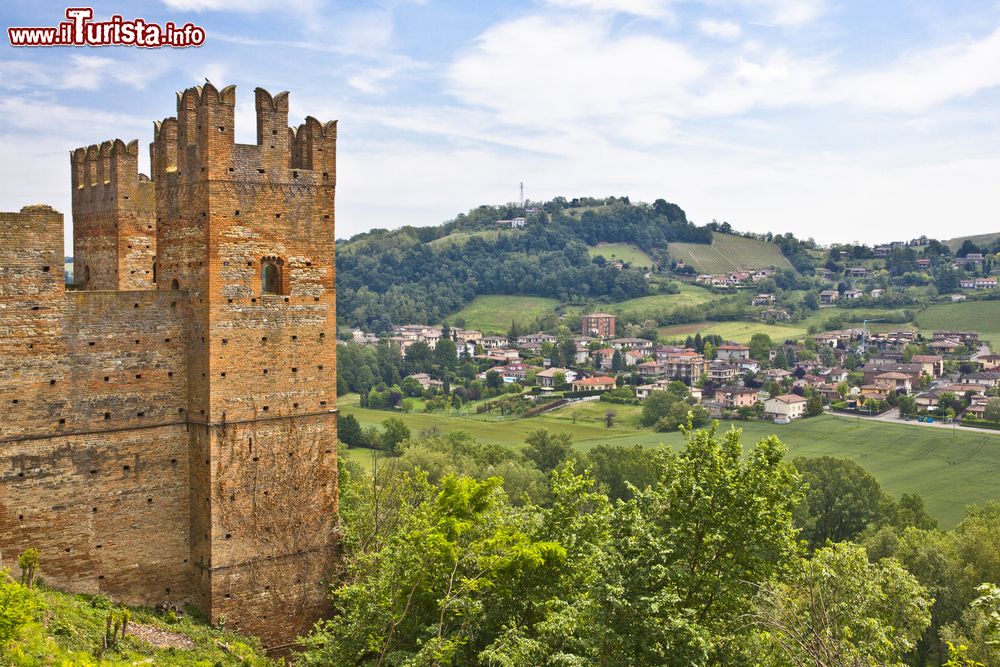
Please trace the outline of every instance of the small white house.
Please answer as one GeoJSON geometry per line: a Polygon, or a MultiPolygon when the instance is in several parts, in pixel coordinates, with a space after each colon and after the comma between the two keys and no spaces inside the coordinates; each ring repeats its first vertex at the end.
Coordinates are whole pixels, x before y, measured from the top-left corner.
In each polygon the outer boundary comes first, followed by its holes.
{"type": "Polygon", "coordinates": [[[807,401],[804,397],[793,394],[785,394],[770,398],[765,401],[765,417],[771,418],[776,423],[787,423],[794,419],[804,416],[807,401]]]}

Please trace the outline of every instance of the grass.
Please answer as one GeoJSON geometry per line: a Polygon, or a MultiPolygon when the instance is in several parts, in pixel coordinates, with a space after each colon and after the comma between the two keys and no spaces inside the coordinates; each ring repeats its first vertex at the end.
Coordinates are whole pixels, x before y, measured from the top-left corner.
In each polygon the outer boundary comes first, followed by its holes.
{"type": "Polygon", "coordinates": [[[978,245],[988,245],[998,238],[1000,238],[1000,232],[984,234],[953,238],[944,242],[953,252],[960,249],[965,240],[969,240],[978,245]]]}
{"type": "Polygon", "coordinates": [[[673,339],[684,338],[699,331],[702,336],[714,334],[721,336],[723,340],[741,343],[749,342],[753,335],[757,333],[764,333],[771,337],[773,341],[783,341],[787,339],[800,339],[805,337],[807,333],[807,328],[798,324],[788,325],[776,325],[755,321],[730,321],[726,322],[709,322],[661,327],[658,331],[659,336],[664,339],[673,339]]]}
{"type": "Polygon", "coordinates": [[[102,596],[74,595],[36,586],[33,593],[42,606],[41,617],[23,628],[19,640],[7,649],[0,648],[0,664],[22,667],[49,665],[68,665],[114,667],[143,664],[171,667],[207,667],[235,665],[277,665],[266,658],[257,643],[234,633],[214,629],[197,615],[187,614],[177,617],[171,623],[146,608],[129,608],[131,616],[130,626],[143,625],[174,633],[193,642],[194,648],[158,648],[129,634],[114,651],[106,651],[99,661],[95,656],[104,635],[106,620],[110,610],[123,608],[102,596]],[[230,651],[224,650],[219,644],[225,644],[230,651]]]}
{"type": "Polygon", "coordinates": [[[470,238],[481,238],[487,240],[494,241],[498,239],[502,236],[517,235],[521,233],[521,230],[515,229],[489,229],[473,232],[454,232],[446,236],[428,242],[427,245],[437,249],[441,249],[452,246],[463,246],[470,238]]]}
{"type": "Polygon", "coordinates": [[[994,350],[1000,348],[1000,301],[973,301],[932,305],[918,313],[914,322],[921,330],[928,333],[937,330],[971,330],[978,331],[983,339],[989,341],[994,350]]]}
{"type": "MultiPolygon", "coordinates": [[[[942,429],[903,423],[884,423],[827,415],[782,425],[760,422],[735,422],[735,426],[743,429],[745,446],[775,433],[788,447],[790,457],[834,456],[853,459],[875,475],[886,491],[898,497],[901,493],[919,493],[923,498],[929,511],[946,527],[953,526],[961,517],[966,506],[1000,498],[995,482],[1000,472],[1000,435],[942,429]]],[[[680,433],[658,433],[637,426],[641,407],[606,404],[598,401],[575,403],[534,418],[495,422],[438,414],[397,414],[416,434],[433,426],[443,432],[465,431],[483,443],[494,443],[520,448],[527,434],[538,428],[570,432],[577,450],[586,451],[600,444],[659,446],[679,446],[683,441],[680,433]],[[616,412],[615,425],[609,429],[604,424],[604,416],[609,409],[616,412]]],[[[351,400],[340,402],[342,411],[356,416],[363,425],[376,424],[391,415],[387,412],[361,409],[351,400]]],[[[365,450],[346,450],[345,457],[364,466],[371,454],[365,450]]]]}
{"type": "Polygon", "coordinates": [[[781,268],[792,268],[791,264],[776,245],[762,241],[724,234],[713,233],[713,244],[670,243],[667,250],[674,260],[685,262],[701,273],[714,274],[746,269],[772,267],[781,268]]]}
{"type": "MultiPolygon", "coordinates": [[[[657,330],[661,337],[667,339],[685,338],[699,331],[702,335],[715,334],[720,335],[726,340],[743,343],[748,342],[754,333],[765,333],[776,341],[788,339],[802,339],[807,335],[810,326],[816,326],[821,332],[826,322],[837,317],[845,317],[845,327],[861,327],[861,321],[852,321],[867,316],[871,321],[899,312],[891,309],[864,309],[822,308],[801,321],[785,324],[770,324],[754,321],[703,322],[663,327],[657,330]]],[[[914,328],[913,323],[883,323],[869,321],[869,329],[875,331],[914,328]]]]}
{"type": "Polygon", "coordinates": [[[617,260],[625,262],[635,267],[653,267],[655,264],[651,258],[637,246],[633,244],[621,243],[600,243],[595,246],[588,247],[588,251],[591,257],[599,255],[608,260],[617,260]]]}
{"type": "Polygon", "coordinates": [[[493,295],[480,295],[462,309],[449,317],[448,321],[453,324],[458,319],[464,320],[464,326],[487,333],[505,333],[510,330],[512,320],[524,325],[529,324],[535,320],[554,312],[559,303],[557,299],[528,296],[493,295]]]}
{"type": "Polygon", "coordinates": [[[603,307],[614,313],[642,317],[652,317],[673,311],[681,307],[702,305],[711,301],[719,299],[721,295],[715,294],[702,288],[686,284],[681,284],[679,294],[662,294],[635,298],[608,305],[603,307]]]}

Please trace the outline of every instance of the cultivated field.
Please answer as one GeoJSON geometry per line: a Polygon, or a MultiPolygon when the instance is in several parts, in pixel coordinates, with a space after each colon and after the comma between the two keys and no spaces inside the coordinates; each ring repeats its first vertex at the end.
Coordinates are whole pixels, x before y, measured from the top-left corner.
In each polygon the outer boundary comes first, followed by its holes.
{"type": "Polygon", "coordinates": [[[462,309],[447,318],[452,325],[458,319],[463,319],[466,327],[489,333],[505,333],[510,331],[512,320],[524,325],[529,324],[538,318],[553,312],[560,303],[557,299],[527,296],[493,295],[480,295],[462,309]]]}
{"type": "Polygon", "coordinates": [[[970,330],[979,331],[983,339],[989,341],[993,350],[1000,349],[1000,301],[976,301],[933,305],[918,313],[914,321],[921,331],[929,333],[935,330],[970,330]]]}
{"type": "Polygon", "coordinates": [[[714,334],[719,335],[725,340],[740,343],[747,343],[755,333],[764,333],[771,337],[773,341],[796,340],[805,337],[807,328],[798,324],[788,325],[775,325],[754,321],[729,321],[725,322],[709,322],[661,327],[657,332],[663,340],[684,338],[699,331],[702,336],[714,334]]]}
{"type": "MultiPolygon", "coordinates": [[[[679,284],[680,292],[676,294],[662,294],[636,298],[606,305],[596,304],[594,308],[616,314],[624,314],[642,317],[653,317],[667,313],[686,306],[699,306],[722,297],[702,288],[686,284],[679,284]]],[[[575,308],[582,314],[586,309],[575,308]]]]}
{"type": "Polygon", "coordinates": [[[714,274],[747,269],[770,267],[783,268],[793,268],[776,245],[762,241],[718,233],[713,233],[713,244],[672,243],[668,244],[668,251],[672,259],[686,263],[701,273],[714,274]]]}
{"type": "Polygon", "coordinates": [[[650,257],[636,245],[625,243],[600,243],[595,246],[588,247],[588,251],[591,257],[602,256],[608,260],[617,260],[625,262],[635,267],[654,267],[654,262],[650,257]]]}
{"type": "MultiPolygon", "coordinates": [[[[1000,499],[996,481],[1000,476],[1000,435],[928,427],[909,424],[876,422],[828,415],[781,425],[759,422],[736,422],[731,424],[744,430],[743,444],[747,445],[775,433],[789,449],[789,457],[826,455],[854,459],[877,477],[886,491],[896,496],[908,492],[921,494],[930,512],[946,527],[954,525],[961,517],[966,505],[1000,499]]],[[[659,446],[677,446],[683,442],[680,433],[663,434],[637,427],[639,407],[585,402],[573,404],[536,418],[495,421],[439,414],[394,414],[407,423],[414,435],[433,427],[443,432],[465,431],[480,441],[520,448],[527,434],[538,428],[570,432],[577,448],[584,451],[600,444],[659,446]],[[603,422],[607,410],[616,411],[615,427],[606,428],[603,422]]],[[[340,408],[345,414],[354,414],[364,426],[379,423],[394,413],[357,408],[356,397],[341,397],[340,408]]],[[[364,466],[371,460],[368,450],[345,450],[344,456],[364,466]]]]}

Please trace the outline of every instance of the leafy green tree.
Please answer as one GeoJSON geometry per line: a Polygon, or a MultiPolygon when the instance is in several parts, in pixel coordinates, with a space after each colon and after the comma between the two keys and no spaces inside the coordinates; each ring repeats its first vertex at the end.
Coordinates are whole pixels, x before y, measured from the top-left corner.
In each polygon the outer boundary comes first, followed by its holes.
{"type": "Polygon", "coordinates": [[[337,436],[339,441],[344,443],[350,447],[362,446],[363,440],[362,430],[359,422],[353,414],[338,413],[337,418],[337,436]]]}
{"type": "Polygon", "coordinates": [[[750,642],[743,617],[759,586],[770,579],[797,548],[791,510],[799,498],[799,484],[794,469],[783,461],[784,447],[775,437],[761,440],[745,459],[737,429],[718,436],[714,428],[690,433],[682,453],[661,452],[662,470],[656,483],[615,507],[611,523],[611,538],[590,595],[594,605],[580,612],[579,636],[587,639],[590,661],[567,664],[637,665],[749,664],[745,651],[750,642]]]}
{"type": "Polygon", "coordinates": [[[43,608],[35,592],[26,586],[14,581],[7,569],[0,569],[0,657],[3,657],[3,650],[6,645],[18,638],[23,628],[34,619],[37,613],[43,608]]]}
{"type": "Polygon", "coordinates": [[[806,409],[806,415],[810,417],[820,416],[823,412],[823,401],[821,397],[817,395],[813,395],[807,400],[806,409]]]}
{"type": "Polygon", "coordinates": [[[915,397],[908,395],[900,395],[897,399],[897,405],[900,411],[900,414],[904,416],[913,416],[916,412],[916,406],[915,397]]]}
{"type": "Polygon", "coordinates": [[[767,361],[769,358],[769,353],[774,344],[771,339],[767,334],[759,333],[755,333],[751,338],[749,345],[751,358],[760,361],[767,361]]]}
{"type": "Polygon", "coordinates": [[[634,497],[633,488],[641,490],[653,484],[657,478],[659,469],[654,450],[638,445],[629,447],[618,445],[598,445],[587,452],[584,462],[588,470],[607,492],[610,500],[627,499],[634,497]]]}
{"type": "Polygon", "coordinates": [[[32,588],[37,571],[40,565],[40,554],[37,548],[28,548],[18,556],[18,566],[21,571],[21,583],[29,589],[32,588]]]}
{"type": "Polygon", "coordinates": [[[612,357],[611,370],[616,373],[619,373],[625,370],[625,366],[622,351],[617,349],[614,352],[612,357]]]}
{"type": "Polygon", "coordinates": [[[441,367],[446,369],[453,370],[457,364],[457,355],[455,343],[449,338],[442,337],[437,343],[433,351],[434,362],[441,367]]]}
{"type": "Polygon", "coordinates": [[[410,430],[402,420],[396,417],[392,417],[383,421],[382,424],[384,431],[381,438],[382,449],[390,454],[397,455],[401,453],[403,443],[409,439],[411,435],[410,430]]]}
{"type": "Polygon", "coordinates": [[[930,622],[930,600],[918,581],[893,559],[886,559],[876,563],[870,562],[863,547],[850,543],[839,543],[816,550],[811,559],[796,561],[789,576],[762,586],[754,615],[763,632],[760,636],[764,664],[828,667],[901,664],[904,655],[912,650],[930,622]]]}
{"type": "Polygon", "coordinates": [[[572,451],[572,437],[567,432],[553,433],[545,429],[537,429],[529,434],[526,439],[527,446],[524,450],[524,455],[536,465],[541,471],[546,472],[553,470],[569,458],[572,451]]]}
{"type": "Polygon", "coordinates": [[[974,660],[981,660],[981,663],[971,663],[986,666],[995,665],[1000,658],[1000,586],[990,583],[984,583],[977,587],[977,596],[963,613],[959,622],[950,625],[944,628],[942,633],[949,638],[950,642],[966,648],[967,665],[974,660]]]}
{"type": "Polygon", "coordinates": [[[994,397],[989,399],[988,398],[984,411],[984,418],[987,420],[1000,422],[1000,398],[994,397]]]}
{"type": "Polygon", "coordinates": [[[857,463],[848,459],[828,457],[800,458],[793,461],[807,486],[804,502],[795,510],[796,524],[802,529],[801,535],[814,548],[822,547],[827,541],[836,542],[854,539],[868,526],[877,522],[884,517],[884,512],[890,501],[875,478],[857,463]]]}

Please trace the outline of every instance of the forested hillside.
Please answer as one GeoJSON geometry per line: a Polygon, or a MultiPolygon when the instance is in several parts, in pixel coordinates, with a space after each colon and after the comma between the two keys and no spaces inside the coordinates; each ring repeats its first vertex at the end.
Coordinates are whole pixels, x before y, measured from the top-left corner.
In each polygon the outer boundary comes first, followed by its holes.
{"type": "Polygon", "coordinates": [[[689,222],[682,208],[661,199],[651,204],[631,204],[626,198],[555,200],[537,207],[482,206],[437,227],[423,228],[405,227],[395,231],[375,230],[338,243],[338,318],[344,326],[362,326],[380,332],[392,324],[437,322],[482,294],[514,294],[557,298],[562,301],[602,298],[621,300],[650,294],[644,268],[617,268],[588,252],[588,248],[599,243],[632,243],[656,261],[665,265],[668,242],[711,243],[712,231],[689,222]],[[503,221],[524,216],[524,227],[515,229],[503,221]]]}

